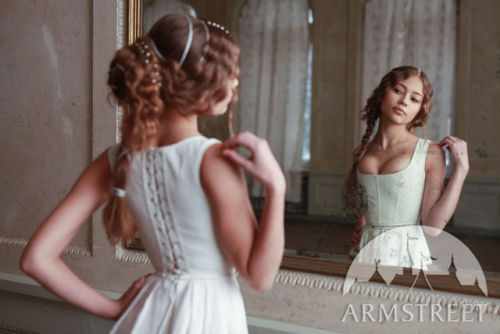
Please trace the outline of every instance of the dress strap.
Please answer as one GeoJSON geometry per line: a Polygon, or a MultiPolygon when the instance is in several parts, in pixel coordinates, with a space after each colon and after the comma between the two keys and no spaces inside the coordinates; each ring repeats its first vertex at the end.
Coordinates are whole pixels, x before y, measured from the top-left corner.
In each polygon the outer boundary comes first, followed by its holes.
{"type": "Polygon", "coordinates": [[[431,142],[431,140],[429,139],[425,139],[423,140],[422,141],[422,150],[425,155],[431,142]]]}
{"type": "Polygon", "coordinates": [[[426,156],[431,140],[427,139],[419,139],[420,143],[419,155],[421,156],[423,161],[425,162],[426,156]]]}
{"type": "Polygon", "coordinates": [[[196,158],[196,164],[194,165],[198,166],[198,170],[200,169],[203,158],[206,151],[209,147],[213,145],[221,142],[220,140],[213,138],[205,138],[205,140],[200,147],[198,151],[198,154],[196,158]]]}

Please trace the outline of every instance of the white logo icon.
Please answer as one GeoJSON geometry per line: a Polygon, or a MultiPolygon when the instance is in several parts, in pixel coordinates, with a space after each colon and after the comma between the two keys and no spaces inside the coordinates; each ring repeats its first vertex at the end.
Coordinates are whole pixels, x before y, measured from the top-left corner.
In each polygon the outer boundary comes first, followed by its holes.
{"type": "Polygon", "coordinates": [[[485,296],[488,296],[485,276],[479,263],[474,255],[467,246],[454,236],[446,232],[432,227],[417,225],[412,225],[393,228],[375,237],[363,247],[354,259],[347,273],[343,288],[343,296],[349,291],[355,281],[366,282],[372,277],[374,273],[378,272],[388,286],[397,274],[403,274],[403,267],[412,268],[412,274],[416,276],[411,288],[415,283],[421,271],[430,288],[432,287],[427,278],[428,275],[447,275],[452,262],[456,269],[455,275],[461,285],[475,285],[476,283],[485,296]]]}

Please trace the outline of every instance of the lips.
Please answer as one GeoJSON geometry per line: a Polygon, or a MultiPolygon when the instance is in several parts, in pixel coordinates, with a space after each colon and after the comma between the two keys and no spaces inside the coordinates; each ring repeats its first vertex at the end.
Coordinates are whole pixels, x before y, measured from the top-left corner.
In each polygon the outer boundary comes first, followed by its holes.
{"type": "Polygon", "coordinates": [[[407,115],[406,114],[401,108],[395,107],[393,109],[395,112],[397,114],[401,116],[407,115]]]}

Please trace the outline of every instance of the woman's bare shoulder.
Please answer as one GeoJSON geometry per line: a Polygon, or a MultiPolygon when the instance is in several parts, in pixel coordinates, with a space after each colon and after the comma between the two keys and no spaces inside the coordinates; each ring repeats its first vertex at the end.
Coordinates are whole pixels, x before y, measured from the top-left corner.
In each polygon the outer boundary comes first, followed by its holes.
{"type": "Polygon", "coordinates": [[[200,177],[202,185],[208,193],[218,192],[226,186],[232,187],[236,185],[241,186],[245,184],[241,182],[244,180],[243,173],[240,167],[225,157],[222,153],[222,143],[217,143],[212,145],[205,151],[200,168],[200,177]]]}

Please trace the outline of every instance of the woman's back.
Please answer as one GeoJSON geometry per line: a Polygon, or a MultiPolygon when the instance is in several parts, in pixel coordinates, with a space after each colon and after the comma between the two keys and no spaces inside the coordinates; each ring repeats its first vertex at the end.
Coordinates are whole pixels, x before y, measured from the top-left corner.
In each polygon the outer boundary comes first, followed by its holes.
{"type": "Polygon", "coordinates": [[[233,267],[225,257],[218,243],[208,200],[200,183],[200,167],[205,151],[219,141],[199,136],[186,138],[174,144],[155,148],[149,148],[131,157],[130,172],[126,188],[127,200],[143,243],[156,271],[153,275],[149,276],[145,285],[134,302],[117,323],[113,332],[118,333],[122,331],[142,333],[246,333],[246,325],[244,308],[233,267]]]}

